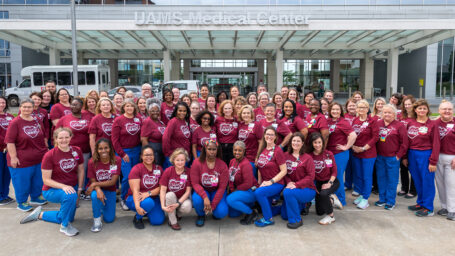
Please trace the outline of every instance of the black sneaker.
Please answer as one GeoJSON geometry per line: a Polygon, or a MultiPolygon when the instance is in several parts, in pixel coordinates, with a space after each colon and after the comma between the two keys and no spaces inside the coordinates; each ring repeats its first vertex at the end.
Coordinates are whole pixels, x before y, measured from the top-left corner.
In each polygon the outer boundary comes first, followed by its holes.
{"type": "Polygon", "coordinates": [[[200,227],[204,226],[205,222],[205,216],[198,216],[195,224],[196,224],[197,227],[200,227]]]}
{"type": "Polygon", "coordinates": [[[422,208],[422,209],[416,212],[416,214],[415,212],[416,216],[421,217],[426,217],[433,216],[434,214],[434,212],[425,208],[422,208]]]}
{"type": "Polygon", "coordinates": [[[444,209],[439,210],[437,213],[438,215],[443,216],[447,216],[448,212],[448,210],[443,208],[444,209]]]}
{"type": "Polygon", "coordinates": [[[254,209],[253,212],[250,214],[245,215],[245,216],[241,221],[240,219],[240,224],[243,225],[248,225],[253,224],[256,219],[257,219],[258,214],[254,209]]]}
{"type": "Polygon", "coordinates": [[[287,223],[287,227],[290,229],[296,229],[303,225],[303,221],[301,220],[300,222],[292,223],[287,223]]]}
{"type": "Polygon", "coordinates": [[[309,214],[309,211],[312,204],[313,203],[310,202],[306,203],[304,209],[302,209],[301,214],[302,215],[303,215],[305,216],[309,214]]]}
{"type": "Polygon", "coordinates": [[[134,216],[133,221],[134,227],[137,229],[144,229],[144,224],[142,219],[137,219],[136,216],[134,216]]]}
{"type": "Polygon", "coordinates": [[[424,209],[423,207],[418,204],[410,206],[408,206],[408,210],[413,211],[418,211],[424,209]]]}
{"type": "Polygon", "coordinates": [[[9,201],[8,198],[6,198],[0,201],[0,206],[10,204],[8,203],[12,203],[12,201],[9,201]]]}

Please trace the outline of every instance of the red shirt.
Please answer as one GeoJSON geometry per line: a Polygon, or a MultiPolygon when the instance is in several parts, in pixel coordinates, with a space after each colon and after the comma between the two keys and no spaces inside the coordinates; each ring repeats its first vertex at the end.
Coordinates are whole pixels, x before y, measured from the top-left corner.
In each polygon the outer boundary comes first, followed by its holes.
{"type": "Polygon", "coordinates": [[[280,122],[276,120],[275,120],[272,122],[268,122],[267,119],[262,119],[262,120],[258,122],[260,138],[262,138],[265,130],[268,126],[273,126],[276,130],[278,134],[278,136],[276,144],[279,145],[287,135],[291,133],[291,132],[288,127],[289,126],[286,126],[284,122],[280,122]]]}
{"type": "Polygon", "coordinates": [[[162,143],[162,137],[165,131],[166,127],[163,121],[155,121],[150,118],[148,118],[143,122],[141,130],[141,137],[147,137],[149,142],[156,143],[162,143]]]}
{"type": "MultiPolygon", "coordinates": [[[[42,163],[42,169],[47,170],[52,170],[51,178],[55,181],[73,187],[78,185],[78,166],[84,163],[84,159],[81,150],[77,147],[70,146],[70,150],[66,152],[61,151],[58,147],[53,148],[44,155],[42,163]]],[[[46,191],[52,188],[44,184],[42,190],[46,191]]]]}
{"type": "Polygon", "coordinates": [[[90,120],[94,118],[96,115],[96,114],[91,112],[87,110],[82,110],[82,114],[88,115],[90,118],[90,120]]]}
{"type": "Polygon", "coordinates": [[[318,113],[315,118],[314,116],[313,118],[312,114],[308,114],[305,119],[306,124],[308,129],[308,134],[307,138],[309,138],[310,135],[315,132],[320,132],[320,134],[322,130],[328,130],[328,127],[327,120],[323,114],[322,113],[318,113]]]}
{"type": "Polygon", "coordinates": [[[10,124],[14,118],[14,116],[8,113],[4,113],[6,114],[0,114],[0,150],[3,152],[6,147],[5,137],[6,137],[7,130],[10,124]]]}
{"type": "Polygon", "coordinates": [[[394,156],[398,156],[398,158],[402,158],[406,154],[408,147],[409,142],[407,136],[407,131],[404,125],[399,121],[395,120],[386,127],[384,120],[377,121],[379,129],[379,139],[376,145],[377,149],[377,154],[383,156],[390,157],[394,156]]]}
{"type": "Polygon", "coordinates": [[[287,126],[291,133],[298,132],[299,132],[303,129],[306,128],[306,125],[300,116],[295,116],[293,120],[288,119],[287,117],[283,117],[280,121],[281,122],[283,122],[285,126],[287,126]]]}
{"type": "Polygon", "coordinates": [[[300,158],[296,158],[290,153],[286,152],[285,154],[287,173],[285,177],[285,183],[294,182],[296,187],[302,189],[307,188],[316,189],[314,182],[315,176],[315,166],[312,157],[308,154],[303,154],[298,157],[300,158]]]}
{"type": "Polygon", "coordinates": [[[261,138],[262,136],[261,131],[261,127],[258,123],[252,122],[248,124],[248,125],[243,122],[239,124],[238,137],[239,140],[244,142],[246,147],[245,157],[251,162],[254,162],[255,160],[259,144],[258,142],[261,138]]]}
{"type": "Polygon", "coordinates": [[[196,120],[191,117],[190,118],[190,128],[192,133],[194,133],[195,130],[200,126],[196,121],[196,120]]]}
{"type": "Polygon", "coordinates": [[[451,155],[455,155],[455,120],[453,120],[449,122],[443,122],[440,118],[436,120],[435,119],[436,124],[438,127],[441,143],[440,153],[445,154],[451,155]]]}
{"type": "MultiPolygon", "coordinates": [[[[162,175],[163,171],[161,166],[153,164],[152,170],[148,170],[146,166],[142,163],[139,163],[132,168],[128,177],[129,180],[138,179],[140,180],[140,185],[139,192],[144,193],[153,190],[159,186],[159,180],[162,175]]],[[[133,195],[131,188],[130,188],[125,198],[125,200],[128,196],[133,195]]]]}
{"type": "Polygon", "coordinates": [[[53,105],[50,112],[50,119],[53,120],[59,119],[66,115],[70,115],[72,112],[71,113],[71,108],[65,106],[60,103],[57,103],[53,105]]]}
{"type": "Polygon", "coordinates": [[[197,149],[198,151],[202,151],[202,147],[203,147],[205,142],[209,140],[212,137],[216,138],[216,133],[214,127],[211,128],[209,132],[205,132],[202,127],[201,128],[200,126],[196,128],[192,135],[192,143],[193,145],[197,145],[197,149]]]}
{"type": "Polygon", "coordinates": [[[148,117],[145,113],[138,112],[140,113],[137,113],[136,117],[140,118],[143,123],[148,117]]]}
{"type": "Polygon", "coordinates": [[[119,156],[123,158],[126,155],[123,149],[136,147],[141,144],[140,140],[141,130],[141,119],[136,117],[132,118],[128,118],[123,115],[116,118],[113,123],[112,130],[112,137],[111,135],[113,145],[115,150],[119,156]]]}
{"type": "Polygon", "coordinates": [[[358,116],[354,120],[352,126],[353,130],[357,133],[357,138],[354,144],[356,146],[362,147],[367,144],[371,147],[364,152],[358,153],[353,152],[353,156],[360,158],[373,158],[377,156],[376,148],[376,144],[379,138],[378,133],[379,135],[379,129],[376,121],[368,115],[366,121],[361,121],[358,116]]]}
{"type": "MultiPolygon", "coordinates": [[[[6,134],[5,143],[11,143],[15,144],[16,148],[16,155],[19,160],[20,164],[16,168],[23,168],[32,166],[40,163],[44,155],[48,150],[44,142],[45,136],[42,123],[37,119],[30,121],[25,120],[18,116],[11,121],[7,130],[6,134]]],[[[11,161],[9,153],[7,155],[7,163],[11,168],[11,161]]]]}
{"type": "Polygon", "coordinates": [[[296,111],[299,116],[304,120],[305,120],[308,115],[311,115],[311,112],[309,108],[304,104],[303,105],[299,103],[296,103],[296,111]]]}
{"type": "MultiPolygon", "coordinates": [[[[32,115],[34,118],[38,118],[42,123],[43,121],[43,125],[45,133],[45,137],[48,138],[48,136],[50,133],[50,129],[49,114],[48,114],[46,109],[40,108],[36,109],[38,110],[33,110],[32,115]]],[[[19,116],[20,112],[20,110],[18,114],[19,116]]]]}
{"type": "Polygon", "coordinates": [[[278,109],[277,107],[275,117],[276,119],[280,119],[282,115],[283,112],[282,109],[278,109]]]}
{"type": "Polygon", "coordinates": [[[258,186],[257,181],[253,174],[253,169],[251,165],[248,160],[249,159],[244,158],[239,162],[235,158],[230,161],[229,170],[229,190],[232,192],[236,190],[246,191],[250,189],[254,186],[258,186]]]}
{"type": "MultiPolygon", "coordinates": [[[[113,165],[109,164],[111,163],[104,164],[100,161],[99,160],[96,164],[93,162],[93,158],[89,160],[88,164],[87,177],[87,178],[91,179],[95,179],[98,182],[103,182],[107,181],[112,180],[113,176],[116,175],[120,176],[121,172],[121,159],[117,156],[115,156],[115,164],[113,165]]],[[[116,191],[116,185],[112,185],[114,186],[106,187],[101,188],[104,190],[112,191],[116,191]]]]}
{"type": "Polygon", "coordinates": [[[107,118],[105,117],[101,114],[97,114],[91,121],[89,127],[88,133],[91,134],[95,134],[96,136],[95,141],[97,141],[101,138],[105,138],[111,140],[112,126],[114,121],[115,115],[111,115],[111,117],[107,118]]]}
{"type": "Polygon", "coordinates": [[[257,107],[259,108],[254,109],[255,121],[258,122],[262,120],[263,119],[265,119],[265,114],[262,108],[261,107],[257,107]]]}
{"type": "Polygon", "coordinates": [[[218,140],[221,143],[235,143],[236,140],[237,142],[238,134],[238,122],[234,119],[224,119],[226,118],[220,116],[216,119],[215,123],[215,127],[218,140]]]}
{"type": "Polygon", "coordinates": [[[73,137],[71,138],[70,145],[79,147],[83,153],[89,153],[90,151],[89,137],[89,133],[90,115],[86,114],[87,113],[82,113],[80,118],[75,117],[71,114],[63,117],[57,122],[56,128],[63,127],[67,127],[71,129],[73,133],[73,137]]]}
{"type": "Polygon", "coordinates": [[[201,98],[198,98],[199,106],[200,104],[200,109],[201,111],[205,110],[206,102],[207,101],[201,98]]]}
{"type": "Polygon", "coordinates": [[[335,121],[331,118],[328,119],[327,122],[329,129],[329,137],[326,149],[330,151],[335,155],[343,151],[336,149],[337,144],[338,145],[346,145],[347,143],[347,139],[350,133],[354,131],[349,123],[345,118],[341,117],[335,121]]]}
{"type": "Polygon", "coordinates": [[[173,104],[172,106],[168,106],[166,102],[162,102],[161,105],[160,115],[161,117],[161,121],[163,121],[166,126],[171,119],[172,114],[174,110],[175,105],[173,104]]]}
{"type": "Polygon", "coordinates": [[[207,193],[204,191],[212,192],[216,191],[215,195],[212,200],[211,205],[213,210],[215,209],[222,198],[228,184],[229,178],[228,169],[225,163],[220,159],[216,159],[215,166],[213,169],[209,169],[206,162],[201,163],[198,157],[193,163],[190,174],[191,178],[191,182],[192,186],[196,193],[204,199],[207,197],[207,193]]]}
{"type": "Polygon", "coordinates": [[[189,125],[186,121],[179,119],[175,117],[170,120],[164,132],[162,142],[163,152],[165,156],[169,157],[175,149],[180,148],[184,148],[188,154],[191,154],[191,131],[189,125]]]}
{"type": "Polygon", "coordinates": [[[440,134],[436,122],[429,119],[423,124],[418,122],[413,118],[408,124],[407,130],[407,134],[409,139],[409,149],[416,150],[432,150],[430,158],[430,165],[436,165],[438,161],[440,148],[440,134]]]}
{"type": "Polygon", "coordinates": [[[352,126],[353,121],[356,117],[357,116],[352,116],[348,113],[345,113],[344,115],[344,119],[348,121],[351,126],[352,126]]]}
{"type": "Polygon", "coordinates": [[[173,192],[176,194],[177,198],[181,198],[184,194],[186,191],[187,187],[191,187],[190,173],[190,169],[186,167],[184,167],[184,171],[179,175],[177,173],[174,166],[171,166],[165,170],[160,180],[159,184],[162,186],[166,186],[168,190],[168,191],[173,192]]]}
{"type": "MultiPolygon", "coordinates": [[[[276,146],[271,150],[264,149],[259,156],[257,164],[258,170],[261,175],[262,181],[268,181],[276,176],[280,171],[279,166],[284,165],[286,160],[284,154],[280,147],[276,146]]],[[[279,181],[275,181],[278,183],[284,185],[284,178],[279,181]]]]}
{"type": "Polygon", "coordinates": [[[403,118],[401,119],[400,120],[400,121],[405,127],[407,130],[408,124],[412,119],[413,118],[404,118],[406,119],[403,118]]]}
{"type": "Polygon", "coordinates": [[[316,156],[313,152],[309,154],[312,157],[315,169],[315,180],[320,181],[328,181],[331,177],[332,176],[336,177],[337,175],[337,167],[335,161],[334,156],[331,151],[325,150],[320,154],[316,156]]]}

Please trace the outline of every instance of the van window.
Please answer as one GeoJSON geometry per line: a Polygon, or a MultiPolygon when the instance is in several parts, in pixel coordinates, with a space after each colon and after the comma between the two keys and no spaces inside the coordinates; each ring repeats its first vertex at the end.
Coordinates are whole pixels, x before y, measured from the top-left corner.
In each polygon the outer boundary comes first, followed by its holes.
{"type": "Polygon", "coordinates": [[[31,87],[31,81],[30,79],[26,79],[22,81],[22,83],[17,87],[22,88],[26,88],[31,87]]]}
{"type": "Polygon", "coordinates": [[[43,86],[43,76],[41,72],[34,72],[33,75],[33,82],[34,86],[43,86]]]}
{"type": "Polygon", "coordinates": [[[43,81],[49,81],[47,80],[57,81],[57,77],[56,72],[43,72],[43,81]]]}
{"type": "Polygon", "coordinates": [[[94,71],[87,71],[86,74],[86,84],[89,85],[94,85],[96,84],[95,73],[94,71]]]}
{"type": "Polygon", "coordinates": [[[69,72],[58,72],[58,85],[70,85],[72,84],[71,73],[69,72]]]}
{"type": "Polygon", "coordinates": [[[78,85],[86,85],[85,72],[81,71],[79,71],[78,74],[78,85]]]}
{"type": "Polygon", "coordinates": [[[172,83],[172,88],[177,88],[181,90],[187,90],[187,83],[172,83]]]}
{"type": "Polygon", "coordinates": [[[102,83],[103,85],[106,84],[106,76],[103,72],[102,77],[102,83]]]}

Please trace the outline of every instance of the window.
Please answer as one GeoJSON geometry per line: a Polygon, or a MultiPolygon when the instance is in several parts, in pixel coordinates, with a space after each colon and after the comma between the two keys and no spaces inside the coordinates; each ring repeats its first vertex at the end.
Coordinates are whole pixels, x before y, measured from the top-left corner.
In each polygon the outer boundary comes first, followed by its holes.
{"type": "Polygon", "coordinates": [[[71,72],[58,72],[58,80],[57,84],[60,85],[72,85],[71,74],[71,72]]]}
{"type": "Polygon", "coordinates": [[[41,72],[34,72],[33,75],[33,84],[36,86],[43,86],[43,77],[41,72]]]}
{"type": "Polygon", "coordinates": [[[19,86],[19,88],[26,88],[31,87],[31,80],[29,79],[25,79],[19,86]]]}
{"type": "MultiPolygon", "coordinates": [[[[9,57],[10,55],[10,45],[9,41],[7,41],[0,39],[0,57],[9,57]]],[[[0,19],[7,19],[9,18],[9,14],[8,11],[0,11],[0,19]]]]}
{"type": "Polygon", "coordinates": [[[187,83],[172,83],[172,88],[177,88],[181,90],[187,90],[187,83]]]}
{"type": "Polygon", "coordinates": [[[85,71],[84,73],[83,71],[81,72],[82,71],[78,72],[78,85],[86,85],[85,71]]]}
{"type": "Polygon", "coordinates": [[[106,84],[106,75],[104,74],[102,74],[102,84],[106,84]]]}
{"type": "Polygon", "coordinates": [[[89,85],[94,85],[96,84],[95,73],[94,71],[90,71],[86,72],[86,84],[89,85]]]}
{"type": "Polygon", "coordinates": [[[43,81],[47,81],[51,80],[53,81],[57,81],[57,76],[56,72],[43,72],[43,81]]]}

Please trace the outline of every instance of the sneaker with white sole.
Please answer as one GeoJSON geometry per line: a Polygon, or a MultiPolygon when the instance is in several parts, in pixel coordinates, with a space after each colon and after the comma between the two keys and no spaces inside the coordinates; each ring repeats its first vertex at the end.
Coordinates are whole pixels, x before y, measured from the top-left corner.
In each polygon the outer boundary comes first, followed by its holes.
{"type": "Polygon", "coordinates": [[[95,218],[94,221],[93,226],[91,228],[91,232],[95,232],[93,233],[100,232],[102,229],[102,224],[101,217],[97,218],[95,218]]]}
{"type": "Polygon", "coordinates": [[[29,214],[23,218],[22,219],[20,222],[20,224],[23,224],[34,221],[37,221],[42,210],[42,208],[43,207],[39,206],[29,214]]]}
{"type": "Polygon", "coordinates": [[[359,197],[355,199],[353,203],[356,205],[357,205],[363,200],[363,196],[359,196],[359,197]]]}
{"type": "Polygon", "coordinates": [[[22,211],[25,212],[31,211],[34,208],[27,202],[23,202],[25,203],[21,203],[17,205],[17,209],[22,211]]]}
{"type": "Polygon", "coordinates": [[[369,207],[369,204],[367,199],[363,199],[357,204],[357,208],[365,210],[365,209],[369,207]]]}
{"type": "Polygon", "coordinates": [[[360,194],[358,192],[354,191],[350,194],[352,194],[352,196],[359,196],[360,194]]]}
{"type": "Polygon", "coordinates": [[[448,212],[447,217],[446,217],[448,220],[455,221],[455,212],[448,212]]]}
{"type": "Polygon", "coordinates": [[[47,204],[47,202],[41,194],[39,197],[35,199],[30,201],[30,205],[43,205],[47,204]]]}
{"type": "Polygon", "coordinates": [[[130,210],[128,206],[127,206],[125,201],[123,200],[120,201],[120,205],[122,209],[122,210],[127,211],[129,211],[130,210]]]}
{"type": "Polygon", "coordinates": [[[330,197],[333,201],[333,206],[338,209],[343,210],[343,206],[342,204],[336,195],[337,194],[331,194],[330,197]]]}
{"type": "Polygon", "coordinates": [[[70,224],[72,223],[68,223],[68,226],[66,227],[61,226],[60,228],[60,232],[64,233],[67,236],[74,236],[80,233],[79,232],[79,231],[70,224]]]}
{"type": "Polygon", "coordinates": [[[320,220],[319,221],[318,223],[322,225],[328,225],[334,222],[335,222],[335,217],[333,216],[326,215],[325,217],[320,220]]]}

